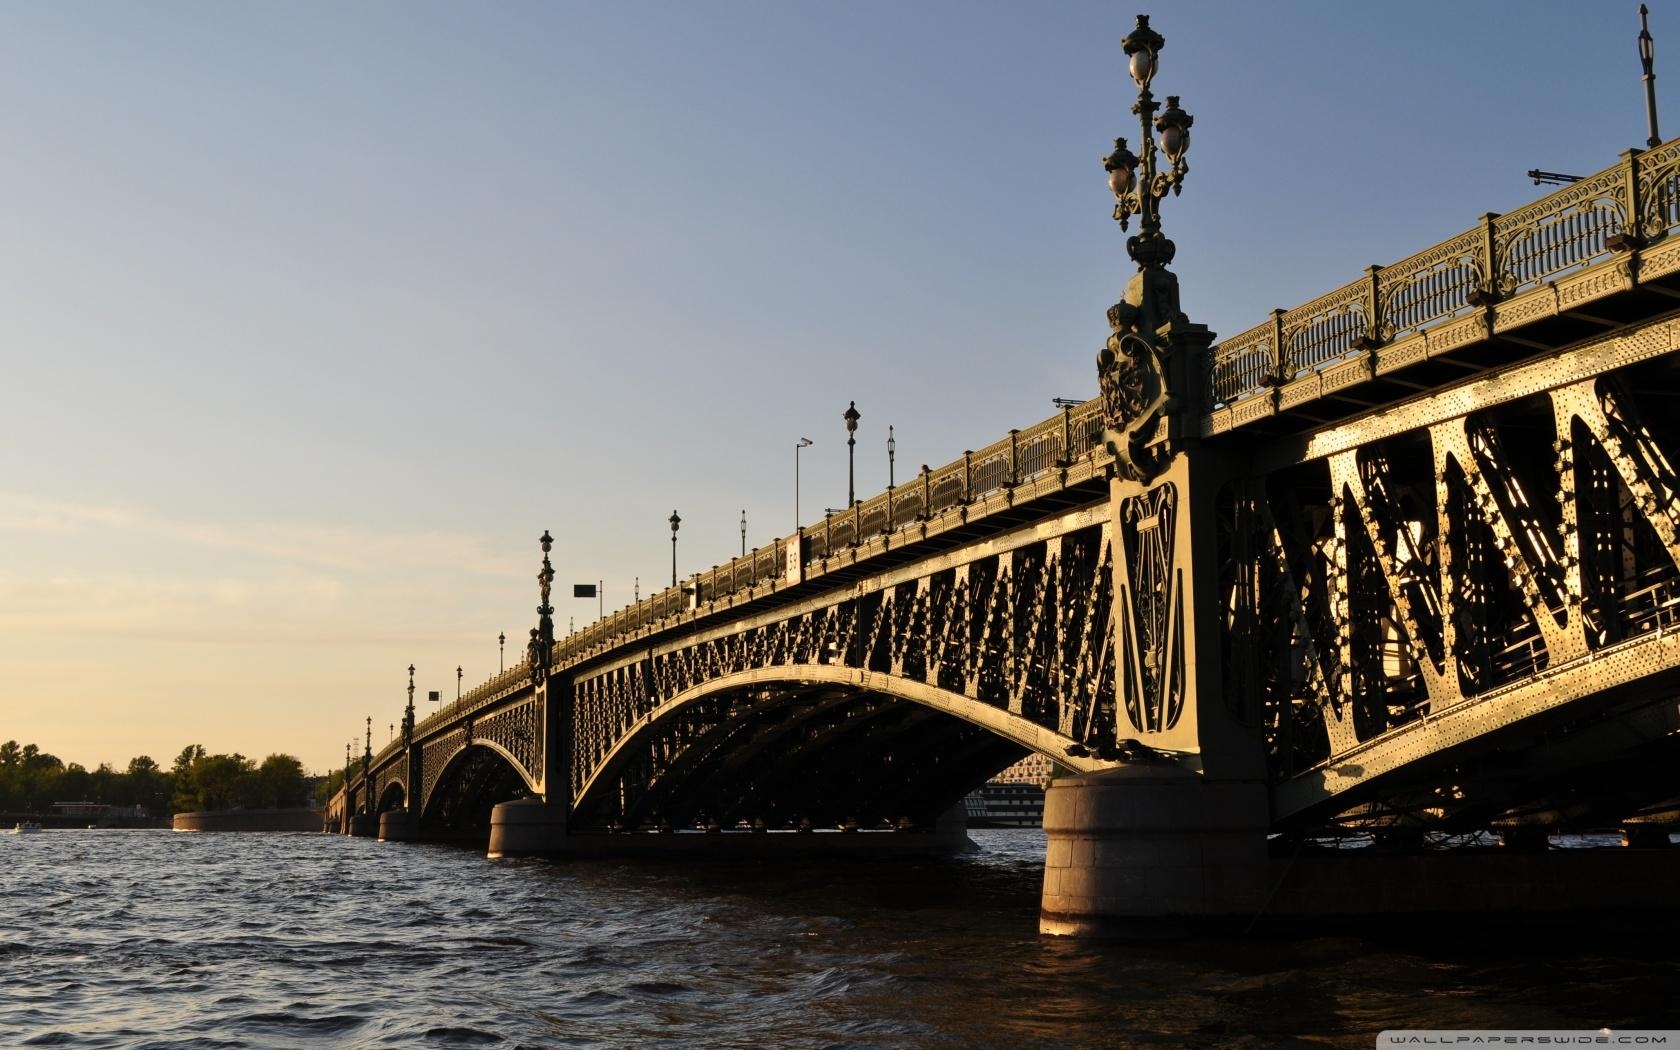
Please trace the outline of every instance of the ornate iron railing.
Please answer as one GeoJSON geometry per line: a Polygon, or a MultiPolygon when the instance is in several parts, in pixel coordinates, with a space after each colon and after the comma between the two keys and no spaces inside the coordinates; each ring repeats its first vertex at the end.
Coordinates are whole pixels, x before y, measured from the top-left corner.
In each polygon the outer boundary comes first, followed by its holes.
{"type": "Polygon", "coordinates": [[[1505,215],[1485,215],[1480,226],[1387,267],[1370,267],[1364,277],[1296,309],[1275,311],[1272,320],[1213,346],[1208,368],[1208,409],[1224,407],[1306,374],[1450,320],[1469,311],[1538,287],[1560,276],[1604,261],[1616,251],[1643,246],[1680,226],[1680,143],[1680,139],[1647,151],[1631,151],[1621,163],[1505,215]]]}
{"type": "MultiPolygon", "coordinates": [[[[1007,437],[943,466],[922,471],[908,481],[805,528],[794,537],[783,538],[641,600],[557,642],[553,661],[560,666],[613,646],[624,637],[690,611],[738,598],[750,598],[783,584],[788,575],[788,543],[803,539],[802,564],[829,558],[879,536],[896,533],[1007,488],[1024,484],[1050,471],[1062,469],[1104,446],[1100,401],[1093,399],[1007,437]]],[[[491,702],[529,679],[529,665],[522,662],[463,695],[457,708],[449,705],[426,720],[452,719],[491,702]]]]}

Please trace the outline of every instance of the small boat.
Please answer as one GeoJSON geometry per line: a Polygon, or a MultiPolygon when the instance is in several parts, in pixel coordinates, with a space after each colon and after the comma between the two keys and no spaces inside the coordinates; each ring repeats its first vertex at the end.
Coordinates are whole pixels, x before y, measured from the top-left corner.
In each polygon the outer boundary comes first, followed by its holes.
{"type": "Polygon", "coordinates": [[[24,821],[16,824],[10,833],[17,834],[35,833],[41,831],[42,827],[40,823],[32,821],[24,821]]]}

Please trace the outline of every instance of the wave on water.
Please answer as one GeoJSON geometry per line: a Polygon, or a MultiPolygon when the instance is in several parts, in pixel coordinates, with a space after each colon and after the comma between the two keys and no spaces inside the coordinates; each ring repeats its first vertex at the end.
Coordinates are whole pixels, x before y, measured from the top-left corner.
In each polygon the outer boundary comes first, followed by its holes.
{"type": "Polygon", "coordinates": [[[1532,945],[1463,935],[1450,942],[1364,936],[1121,946],[1040,938],[1036,924],[1043,834],[1032,829],[974,832],[980,851],[944,863],[895,865],[491,864],[475,851],[325,836],[189,835],[139,831],[46,832],[23,848],[0,844],[0,1046],[194,1050],[307,1046],[746,1047],[1206,1047],[1294,1045],[1368,1048],[1380,1027],[1594,1027],[1671,1018],[1680,962],[1666,954],[1585,941],[1539,959],[1532,945]]]}

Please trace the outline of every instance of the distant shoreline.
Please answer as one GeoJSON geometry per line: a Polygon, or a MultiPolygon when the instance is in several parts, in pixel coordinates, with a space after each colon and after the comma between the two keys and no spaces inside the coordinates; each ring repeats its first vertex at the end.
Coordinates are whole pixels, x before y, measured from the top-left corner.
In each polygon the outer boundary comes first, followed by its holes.
{"type": "Polygon", "coordinates": [[[0,812],[0,830],[6,830],[23,821],[39,823],[45,829],[76,829],[97,828],[104,829],[149,828],[153,829],[169,827],[168,817],[147,817],[143,818],[128,816],[113,818],[17,811],[0,812]]]}

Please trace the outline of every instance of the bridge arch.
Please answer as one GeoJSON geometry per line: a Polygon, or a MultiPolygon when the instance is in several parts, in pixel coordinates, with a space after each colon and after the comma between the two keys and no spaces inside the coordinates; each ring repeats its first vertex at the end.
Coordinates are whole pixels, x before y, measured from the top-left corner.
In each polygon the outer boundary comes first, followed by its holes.
{"type": "MultiPolygon", "coordinates": [[[[531,795],[535,792],[535,786],[522,764],[508,749],[493,741],[479,738],[464,743],[464,735],[456,747],[436,757],[441,767],[422,798],[421,825],[434,831],[473,836],[488,835],[491,811],[496,804],[531,795]]],[[[428,763],[435,757],[427,755],[428,763]]]]}
{"type": "Polygon", "coordinates": [[[406,805],[405,791],[401,783],[393,782],[386,785],[378,800],[377,811],[383,813],[401,809],[406,805]]]}
{"type": "Polygon", "coordinates": [[[850,822],[930,823],[982,780],[1030,751],[1044,754],[1081,772],[1107,765],[1098,759],[1069,757],[1071,740],[1002,708],[904,677],[840,665],[796,664],[757,668],[716,677],[676,694],[624,728],[596,768],[575,774],[574,817],[582,824],[619,825],[760,822],[773,826],[850,822]],[[794,801],[784,805],[764,785],[770,781],[803,781],[840,749],[850,753],[850,797],[814,797],[809,785],[784,785],[794,801]],[[735,777],[734,767],[755,767],[752,778],[735,777]],[[692,801],[674,805],[673,792],[692,801]]]}

